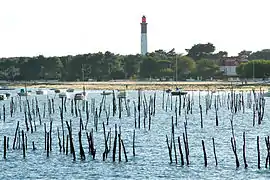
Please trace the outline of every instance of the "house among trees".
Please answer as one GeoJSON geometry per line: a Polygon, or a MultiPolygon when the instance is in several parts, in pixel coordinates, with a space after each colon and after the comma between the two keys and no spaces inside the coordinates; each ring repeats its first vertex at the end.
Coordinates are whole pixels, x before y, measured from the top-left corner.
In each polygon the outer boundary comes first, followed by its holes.
{"type": "Polygon", "coordinates": [[[233,77],[238,76],[237,72],[236,71],[236,67],[240,64],[246,62],[248,62],[248,59],[243,57],[235,56],[231,56],[233,57],[225,57],[221,58],[220,63],[220,71],[223,72],[224,77],[225,76],[231,76],[233,77]]]}

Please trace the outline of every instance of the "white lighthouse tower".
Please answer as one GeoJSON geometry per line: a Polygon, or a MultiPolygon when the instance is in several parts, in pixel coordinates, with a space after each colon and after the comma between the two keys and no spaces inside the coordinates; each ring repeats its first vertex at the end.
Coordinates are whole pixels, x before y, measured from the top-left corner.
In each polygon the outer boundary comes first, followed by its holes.
{"type": "Polygon", "coordinates": [[[144,16],[142,16],[141,29],[141,55],[145,55],[147,52],[147,28],[146,17],[144,16]]]}

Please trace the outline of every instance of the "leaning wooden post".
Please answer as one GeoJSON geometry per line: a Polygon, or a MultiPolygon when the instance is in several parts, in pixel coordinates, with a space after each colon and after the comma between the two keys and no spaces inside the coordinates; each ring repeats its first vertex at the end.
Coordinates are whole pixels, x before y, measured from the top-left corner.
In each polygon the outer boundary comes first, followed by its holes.
{"type": "Polygon", "coordinates": [[[72,134],[71,123],[71,121],[69,126],[68,121],[66,121],[66,124],[69,132],[70,146],[70,150],[73,155],[73,159],[75,162],[76,158],[75,151],[73,141],[72,134]]]}
{"type": "MultiPolygon", "coordinates": [[[[187,159],[189,155],[189,147],[188,143],[189,145],[188,141],[187,128],[187,122],[184,122],[185,136],[185,142],[184,140],[185,144],[185,145],[187,149],[187,159]]],[[[187,164],[189,164],[189,160],[187,160],[187,164]]]]}
{"type": "Polygon", "coordinates": [[[181,158],[181,164],[183,167],[184,163],[184,159],[182,149],[181,147],[180,136],[178,138],[179,149],[181,158]]]}
{"type": "MultiPolygon", "coordinates": [[[[62,148],[60,135],[59,132],[59,128],[57,126],[57,132],[58,140],[59,148],[60,152],[62,152],[62,148]]],[[[64,152],[64,151],[63,150],[63,152],[64,152]]]]}
{"type": "Polygon", "coordinates": [[[119,162],[121,161],[121,128],[119,125],[119,131],[118,138],[119,148],[118,146],[119,152],[119,156],[118,154],[119,162]]]}
{"type": "Polygon", "coordinates": [[[268,145],[267,150],[268,162],[269,164],[268,164],[270,168],[270,146],[269,136],[267,136],[268,145]]]}
{"type": "Polygon", "coordinates": [[[80,152],[81,160],[85,160],[85,155],[84,150],[82,144],[81,135],[81,131],[79,131],[78,136],[79,136],[79,140],[80,152]]]}
{"type": "Polygon", "coordinates": [[[237,154],[236,147],[236,142],[234,138],[235,137],[231,137],[231,143],[233,151],[235,156],[236,162],[236,167],[238,168],[240,166],[237,154]]]}
{"type": "Polygon", "coordinates": [[[20,130],[19,128],[18,135],[18,141],[16,147],[16,149],[20,149],[21,145],[21,137],[20,130]]]}
{"type": "Polygon", "coordinates": [[[124,144],[122,139],[121,138],[121,142],[123,149],[124,153],[126,162],[128,162],[128,161],[125,148],[124,144]]]}
{"type": "Polygon", "coordinates": [[[189,157],[188,146],[187,148],[188,145],[186,140],[185,133],[183,133],[183,141],[185,149],[186,159],[187,165],[189,165],[189,157]]]}
{"type": "Polygon", "coordinates": [[[218,104],[217,106],[217,100],[215,98],[215,106],[214,104],[215,108],[216,122],[216,126],[218,126],[218,106],[217,108],[218,104]]]}
{"type": "Polygon", "coordinates": [[[13,149],[14,151],[15,147],[17,136],[18,131],[19,127],[19,120],[17,123],[16,132],[15,130],[15,135],[13,143],[13,149]]]}
{"type": "Polygon", "coordinates": [[[27,134],[25,132],[25,148],[27,151],[28,146],[27,148],[27,141],[28,143],[27,138],[27,134]]]}
{"type": "Polygon", "coordinates": [[[166,140],[169,153],[170,163],[172,163],[172,151],[171,153],[172,149],[170,145],[169,144],[168,137],[166,134],[166,140]]]}
{"type": "Polygon", "coordinates": [[[217,159],[216,155],[215,146],[214,138],[212,138],[213,144],[213,148],[215,160],[216,166],[218,165],[217,159]]]}
{"type": "MultiPolygon", "coordinates": [[[[265,167],[266,169],[268,167],[268,163],[269,153],[269,143],[267,137],[265,137],[265,140],[267,152],[266,160],[265,167]]],[[[269,137],[269,136],[268,135],[268,137],[269,137]]]]}
{"type": "MultiPolygon", "coordinates": [[[[106,155],[108,152],[108,147],[106,139],[107,139],[106,136],[105,124],[103,121],[103,128],[104,140],[105,146],[105,150],[104,154],[106,155]]],[[[105,159],[104,158],[104,160],[105,160],[105,159]]]]}
{"type": "Polygon", "coordinates": [[[207,167],[207,157],[204,143],[204,140],[202,140],[202,145],[203,149],[204,159],[205,167],[207,167]]]}

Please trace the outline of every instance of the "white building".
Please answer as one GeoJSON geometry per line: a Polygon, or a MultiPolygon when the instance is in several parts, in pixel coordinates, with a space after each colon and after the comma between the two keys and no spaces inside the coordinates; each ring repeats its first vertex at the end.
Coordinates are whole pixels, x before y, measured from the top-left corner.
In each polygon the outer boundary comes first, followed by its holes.
{"type": "Polygon", "coordinates": [[[224,72],[224,75],[227,76],[238,76],[236,70],[237,66],[242,63],[248,61],[247,59],[243,59],[238,57],[226,57],[221,60],[221,62],[220,71],[224,72]]]}

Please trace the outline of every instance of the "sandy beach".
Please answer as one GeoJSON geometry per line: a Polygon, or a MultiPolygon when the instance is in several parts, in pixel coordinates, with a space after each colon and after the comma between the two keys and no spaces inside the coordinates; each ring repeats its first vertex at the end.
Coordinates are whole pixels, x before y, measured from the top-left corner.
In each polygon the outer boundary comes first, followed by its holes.
{"type": "MultiPolygon", "coordinates": [[[[181,88],[185,90],[229,90],[232,86],[236,89],[246,90],[250,90],[254,88],[257,90],[261,89],[264,90],[268,90],[270,87],[270,83],[258,82],[248,82],[247,84],[243,84],[240,82],[236,82],[214,81],[192,81],[194,82],[180,81],[177,82],[173,81],[160,82],[136,81],[109,81],[105,82],[27,82],[27,87],[34,88],[50,88],[65,89],[69,88],[78,89],[83,89],[84,86],[88,90],[137,90],[135,89],[152,90],[175,89],[176,87],[181,88]]],[[[26,83],[19,82],[14,83],[9,83],[9,86],[16,87],[24,87],[26,83]]]]}

